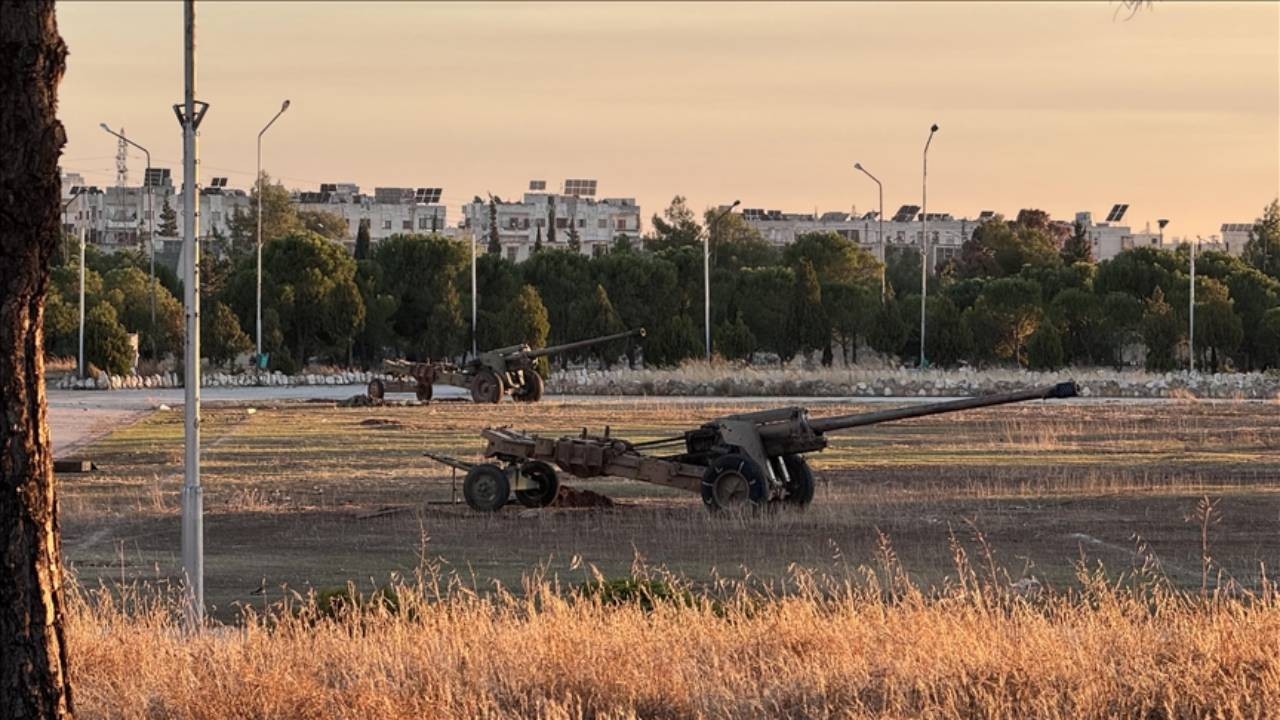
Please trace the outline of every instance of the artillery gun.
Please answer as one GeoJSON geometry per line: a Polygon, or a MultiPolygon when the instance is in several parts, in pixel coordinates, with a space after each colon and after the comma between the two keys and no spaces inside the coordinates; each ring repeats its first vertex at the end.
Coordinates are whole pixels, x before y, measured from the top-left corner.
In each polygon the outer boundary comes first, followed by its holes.
{"type": "Polygon", "coordinates": [[[556,469],[581,478],[616,476],[700,493],[704,503],[712,511],[752,505],[808,506],[814,496],[814,476],[803,454],[822,450],[829,444],[825,433],[906,419],[1035,400],[1076,397],[1076,383],[1069,381],[1050,386],[942,402],[914,405],[857,414],[810,418],[804,407],[788,407],[724,416],[675,436],[635,443],[611,436],[607,427],[603,435],[591,436],[584,429],[580,435],[553,438],[517,432],[507,428],[490,428],[481,432],[487,443],[484,455],[493,461],[476,464],[429,452],[426,456],[466,472],[463,494],[469,506],[480,511],[498,511],[509,499],[513,490],[518,502],[529,507],[546,506],[555,500],[560,486],[556,469]],[[646,455],[646,450],[683,445],[683,451],[669,455],[646,455]]]}
{"type": "MultiPolygon", "coordinates": [[[[536,369],[535,362],[538,358],[569,352],[632,337],[644,337],[645,330],[641,328],[618,333],[534,350],[524,343],[482,352],[461,366],[444,362],[412,362],[401,360],[384,361],[382,368],[394,377],[412,377],[416,382],[416,398],[425,403],[432,399],[432,385],[438,383],[469,389],[473,401],[480,403],[498,403],[508,391],[516,402],[537,402],[543,394],[543,379],[536,369]]],[[[385,396],[385,385],[381,379],[375,378],[369,382],[367,390],[369,397],[380,401],[385,396]]]]}

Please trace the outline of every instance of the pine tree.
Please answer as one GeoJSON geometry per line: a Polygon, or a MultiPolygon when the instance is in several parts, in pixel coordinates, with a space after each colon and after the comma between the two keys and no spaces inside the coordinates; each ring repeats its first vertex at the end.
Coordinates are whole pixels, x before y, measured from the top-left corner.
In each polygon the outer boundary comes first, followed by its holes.
{"type": "Polygon", "coordinates": [[[216,300],[208,312],[203,312],[201,318],[201,342],[204,353],[215,366],[229,365],[239,354],[247,352],[254,347],[254,343],[241,328],[238,320],[230,308],[222,302],[216,300]]]}
{"type": "Polygon", "coordinates": [[[829,345],[829,333],[826,317],[822,307],[821,288],[813,265],[808,258],[803,258],[795,270],[795,282],[787,322],[787,327],[782,355],[784,360],[788,360],[798,352],[823,349],[829,345]]]}
{"type": "Polygon", "coordinates": [[[555,196],[548,196],[548,225],[547,242],[554,244],[556,241],[556,225],[555,196]]]}
{"type": "Polygon", "coordinates": [[[534,253],[540,252],[542,249],[543,236],[542,235],[542,228],[539,224],[536,229],[536,233],[535,242],[533,248],[534,253]]]}
{"type": "Polygon", "coordinates": [[[579,233],[571,218],[569,224],[567,235],[567,242],[569,249],[575,252],[581,252],[581,242],[579,233]]]}
{"type": "Polygon", "coordinates": [[[1145,304],[1141,327],[1143,340],[1147,348],[1146,366],[1149,370],[1162,371],[1169,370],[1176,366],[1175,350],[1182,337],[1180,326],[1164,296],[1163,290],[1157,286],[1145,304]]]}
{"type": "Polygon", "coordinates": [[[489,223],[487,253],[496,255],[501,253],[501,244],[498,224],[497,205],[494,197],[490,195],[489,202],[489,223]]]}
{"type": "Polygon", "coordinates": [[[359,224],[354,250],[354,258],[357,260],[364,260],[368,258],[370,250],[370,233],[368,220],[362,219],[359,224]]]}
{"type": "Polygon", "coordinates": [[[1093,263],[1091,244],[1082,223],[1076,222],[1071,236],[1064,242],[1061,252],[1062,262],[1068,266],[1078,262],[1093,263]]]}
{"type": "Polygon", "coordinates": [[[160,216],[161,225],[158,231],[159,236],[171,238],[177,237],[178,233],[176,213],[169,201],[168,196],[165,196],[160,216]]]}

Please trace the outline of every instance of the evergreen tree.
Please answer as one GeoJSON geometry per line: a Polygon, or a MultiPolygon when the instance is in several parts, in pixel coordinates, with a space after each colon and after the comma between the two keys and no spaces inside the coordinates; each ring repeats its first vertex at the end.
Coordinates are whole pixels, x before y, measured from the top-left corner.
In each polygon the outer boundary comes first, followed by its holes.
{"type": "MultiPolygon", "coordinates": [[[[624,330],[624,326],[603,285],[598,284],[584,315],[589,318],[584,336],[596,337],[618,333],[624,330]]],[[[599,359],[607,369],[624,352],[627,340],[618,340],[589,348],[588,352],[599,359]]]]}
{"type": "Polygon", "coordinates": [[[548,225],[547,239],[548,243],[554,244],[556,241],[556,226],[555,197],[548,195],[548,218],[547,227],[548,225]]]}
{"type": "Polygon", "coordinates": [[[427,324],[429,331],[426,337],[426,353],[432,358],[444,358],[459,354],[466,344],[467,323],[464,319],[460,297],[454,283],[450,280],[444,284],[442,300],[432,308],[427,324]]]}
{"type": "Polygon", "coordinates": [[[1252,230],[1244,251],[1244,259],[1251,266],[1273,278],[1280,280],[1280,200],[1273,200],[1266,208],[1262,217],[1252,230]]]}
{"type": "Polygon", "coordinates": [[[489,198],[489,221],[487,253],[496,255],[501,253],[501,244],[498,226],[498,221],[497,208],[495,198],[491,195],[489,198]]]}
{"type": "Polygon", "coordinates": [[[1072,234],[1064,243],[1060,254],[1064,265],[1071,265],[1078,262],[1093,263],[1092,246],[1088,238],[1083,224],[1077,221],[1074,225],[1072,234]]]}
{"type": "Polygon", "coordinates": [[[749,360],[754,352],[756,345],[756,340],[754,335],[743,319],[740,310],[732,323],[726,321],[720,324],[714,334],[716,352],[723,357],[734,360],[749,360]]]}
{"type": "Polygon", "coordinates": [[[824,349],[829,346],[830,335],[826,316],[822,306],[821,288],[812,262],[807,258],[802,258],[795,269],[795,279],[787,323],[787,330],[782,353],[784,361],[792,358],[796,353],[824,349]]]}
{"type": "Polygon", "coordinates": [[[356,260],[364,260],[369,257],[370,249],[370,238],[369,223],[367,219],[362,219],[359,224],[353,255],[356,260]]]}
{"type": "Polygon", "coordinates": [[[1175,354],[1176,348],[1182,337],[1180,325],[1165,297],[1162,289],[1157,286],[1145,304],[1141,327],[1143,340],[1147,349],[1146,365],[1149,370],[1162,371],[1173,369],[1177,365],[1175,354]]]}
{"type": "Polygon", "coordinates": [[[580,234],[572,220],[572,217],[570,220],[567,235],[567,244],[569,249],[574,252],[577,253],[581,252],[581,247],[580,234]]]}
{"type": "Polygon", "coordinates": [[[94,305],[87,313],[85,323],[85,347],[86,361],[114,375],[124,375],[132,372],[133,358],[127,332],[123,326],[119,323],[116,310],[110,303],[103,300],[94,305]]]}
{"type": "Polygon", "coordinates": [[[538,225],[536,228],[536,234],[535,241],[532,252],[536,253],[542,250],[543,237],[542,230],[542,226],[538,225]]]}
{"type": "Polygon", "coordinates": [[[867,341],[871,348],[880,353],[891,356],[897,356],[905,340],[908,329],[901,316],[897,301],[892,298],[879,306],[872,317],[871,325],[867,334],[867,341]]]}
{"type": "Polygon", "coordinates": [[[511,344],[527,343],[531,348],[546,347],[550,330],[550,326],[547,309],[540,295],[534,286],[526,284],[521,289],[513,302],[509,304],[503,314],[502,322],[506,339],[511,344]]]}
{"type": "Polygon", "coordinates": [[[1264,314],[1258,326],[1256,344],[1258,356],[1257,361],[1260,366],[1266,368],[1280,368],[1280,306],[1269,310],[1264,314]]]}
{"type": "Polygon", "coordinates": [[[161,223],[158,232],[158,236],[169,238],[176,238],[178,233],[176,213],[170,203],[166,194],[160,214],[160,219],[161,223]]]}
{"type": "Polygon", "coordinates": [[[215,301],[210,309],[201,315],[201,343],[204,353],[214,366],[227,365],[234,361],[237,355],[251,350],[254,346],[253,342],[241,328],[235,315],[227,305],[219,301],[215,301]]]}
{"type": "Polygon", "coordinates": [[[1062,367],[1064,360],[1064,355],[1060,330],[1051,322],[1044,322],[1032,333],[1027,342],[1027,366],[1033,370],[1055,370],[1062,367]]]}

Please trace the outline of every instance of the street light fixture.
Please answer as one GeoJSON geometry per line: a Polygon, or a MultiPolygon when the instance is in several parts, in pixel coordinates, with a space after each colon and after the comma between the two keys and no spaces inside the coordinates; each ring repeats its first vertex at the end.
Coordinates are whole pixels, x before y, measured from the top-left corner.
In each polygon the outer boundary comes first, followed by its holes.
{"type": "Polygon", "coordinates": [[[887,300],[886,262],[886,251],[884,239],[884,202],[883,186],[880,180],[863,167],[859,162],[855,162],[854,167],[865,174],[877,184],[879,190],[878,233],[879,257],[881,266],[880,275],[882,290],[882,304],[887,300]]]}
{"type": "Polygon", "coordinates": [[[274,123],[290,106],[290,101],[286,99],[282,104],[280,109],[257,135],[257,172],[256,176],[257,192],[257,214],[256,243],[257,267],[256,290],[256,345],[255,364],[260,364],[262,353],[262,203],[263,191],[261,165],[261,156],[262,138],[265,133],[274,123]]]}
{"type": "Polygon", "coordinates": [[[1159,238],[1161,247],[1163,250],[1164,242],[1164,231],[1165,227],[1169,224],[1170,220],[1168,219],[1159,219],[1157,220],[1159,231],[1159,238]]]}
{"type": "Polygon", "coordinates": [[[927,220],[927,155],[933,135],[937,132],[940,126],[933,123],[922,154],[923,160],[921,220],[922,225],[921,238],[921,295],[920,318],[921,323],[920,342],[920,369],[923,370],[927,364],[925,351],[926,331],[926,308],[928,264],[929,266],[927,220]]]}
{"type": "Polygon", "coordinates": [[[151,158],[148,150],[120,133],[115,132],[105,123],[100,123],[100,127],[109,134],[143,152],[146,158],[146,172],[144,176],[144,185],[146,189],[147,204],[149,272],[150,278],[150,339],[152,359],[157,361],[156,330],[156,294],[154,212],[154,197],[151,182],[151,158]]]}
{"type": "Polygon", "coordinates": [[[709,246],[711,237],[720,220],[740,204],[740,200],[734,200],[732,204],[715,216],[709,224],[707,234],[704,240],[704,318],[705,352],[706,359],[710,362],[711,356],[710,300],[710,277],[709,272],[710,250],[709,246]]]}

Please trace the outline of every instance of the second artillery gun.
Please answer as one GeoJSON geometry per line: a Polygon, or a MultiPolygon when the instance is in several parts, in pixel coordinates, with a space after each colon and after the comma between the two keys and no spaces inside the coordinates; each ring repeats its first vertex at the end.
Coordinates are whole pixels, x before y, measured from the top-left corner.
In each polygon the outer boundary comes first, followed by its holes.
{"type": "Polygon", "coordinates": [[[513,491],[519,503],[533,508],[553,503],[560,487],[556,469],[581,478],[614,476],[663,485],[701,494],[704,504],[711,510],[778,503],[798,507],[807,506],[814,498],[815,481],[804,454],[822,450],[828,445],[827,432],[920,417],[1027,401],[1076,397],[1078,387],[1070,381],[1054,385],[1012,392],[847,415],[811,418],[804,407],[788,407],[724,416],[676,436],[634,443],[611,436],[607,427],[602,436],[578,435],[551,438],[517,432],[507,428],[490,428],[481,432],[487,443],[484,455],[493,461],[475,464],[428,452],[429,457],[466,472],[463,490],[468,505],[479,511],[496,511],[506,504],[513,491]],[[683,444],[683,451],[669,455],[649,455],[646,450],[683,444]]]}
{"type": "MultiPolygon", "coordinates": [[[[645,329],[639,328],[619,333],[534,350],[527,344],[514,345],[483,352],[460,366],[446,362],[413,362],[401,360],[384,361],[383,369],[394,377],[412,377],[416,382],[416,394],[419,401],[429,402],[432,398],[434,383],[444,384],[468,389],[473,400],[478,403],[498,403],[508,391],[515,401],[537,402],[543,395],[543,379],[535,367],[537,358],[565,353],[624,339],[645,336],[645,329]]],[[[381,379],[375,378],[369,382],[367,390],[369,397],[380,401],[385,396],[385,385],[381,379]]]]}

